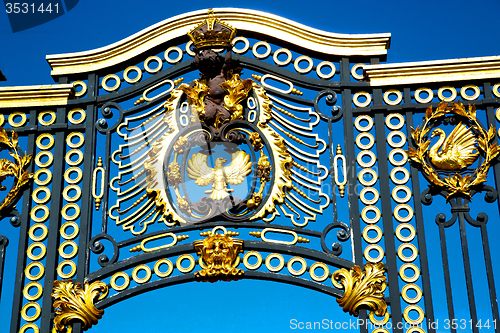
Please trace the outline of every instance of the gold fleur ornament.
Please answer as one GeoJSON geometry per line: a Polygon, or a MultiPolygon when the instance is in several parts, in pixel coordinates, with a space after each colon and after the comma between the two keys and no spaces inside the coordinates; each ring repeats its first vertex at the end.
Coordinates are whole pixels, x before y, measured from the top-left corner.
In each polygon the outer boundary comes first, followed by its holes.
{"type": "Polygon", "coordinates": [[[492,125],[487,131],[482,127],[477,119],[475,106],[470,104],[467,111],[462,103],[451,103],[441,102],[434,111],[430,106],[426,111],[422,126],[412,130],[412,136],[416,149],[410,148],[407,152],[409,158],[421,171],[434,186],[442,188],[448,192],[447,199],[456,195],[462,195],[471,200],[470,191],[476,186],[480,185],[486,181],[488,170],[500,152],[497,143],[493,143],[495,136],[495,129],[492,125]],[[457,115],[461,121],[447,137],[442,129],[436,128],[430,133],[434,123],[449,114],[457,115]],[[483,161],[472,174],[462,175],[459,171],[471,166],[480,155],[484,157],[483,161]],[[439,175],[436,170],[457,171],[451,175],[439,175]],[[439,135],[439,141],[430,147],[431,139],[439,135]]]}
{"type": "Polygon", "coordinates": [[[63,332],[72,333],[72,323],[77,320],[82,322],[82,329],[87,330],[97,323],[102,317],[105,310],[97,309],[94,304],[103,299],[108,295],[108,286],[103,281],[96,281],[90,284],[85,282],[83,289],[81,283],[74,283],[70,280],[66,281],[55,280],[54,283],[52,297],[55,299],[53,305],[56,316],[54,319],[54,325],[52,333],[63,332]]]}

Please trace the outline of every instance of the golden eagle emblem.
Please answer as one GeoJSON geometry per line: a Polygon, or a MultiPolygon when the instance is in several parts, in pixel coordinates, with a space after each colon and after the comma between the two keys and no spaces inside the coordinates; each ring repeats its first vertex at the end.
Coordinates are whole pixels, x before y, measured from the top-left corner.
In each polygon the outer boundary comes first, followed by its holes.
{"type": "Polygon", "coordinates": [[[242,150],[231,154],[232,158],[231,164],[226,167],[222,165],[228,161],[222,157],[216,158],[213,169],[207,165],[207,155],[202,153],[193,154],[188,163],[187,171],[189,178],[194,179],[196,184],[203,187],[212,184],[212,189],[204,192],[210,194],[210,198],[214,200],[221,200],[229,196],[229,192],[235,191],[227,188],[227,184],[234,185],[238,185],[242,183],[245,177],[251,173],[252,162],[250,156],[242,150]]]}
{"type": "Polygon", "coordinates": [[[432,164],[439,169],[448,170],[457,170],[465,168],[473,164],[479,155],[476,145],[476,140],[472,131],[461,122],[453,129],[448,138],[442,129],[438,128],[433,130],[431,137],[439,136],[438,142],[432,146],[429,152],[429,158],[432,164]]]}

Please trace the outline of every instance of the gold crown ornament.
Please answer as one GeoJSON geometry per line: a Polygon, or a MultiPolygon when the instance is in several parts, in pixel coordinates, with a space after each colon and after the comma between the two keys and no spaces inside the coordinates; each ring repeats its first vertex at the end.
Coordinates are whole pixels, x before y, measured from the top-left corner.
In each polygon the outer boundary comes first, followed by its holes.
{"type": "Polygon", "coordinates": [[[208,9],[208,18],[193,29],[187,34],[197,49],[209,48],[225,48],[232,40],[236,34],[236,29],[216,18],[212,9],[208,9]]]}

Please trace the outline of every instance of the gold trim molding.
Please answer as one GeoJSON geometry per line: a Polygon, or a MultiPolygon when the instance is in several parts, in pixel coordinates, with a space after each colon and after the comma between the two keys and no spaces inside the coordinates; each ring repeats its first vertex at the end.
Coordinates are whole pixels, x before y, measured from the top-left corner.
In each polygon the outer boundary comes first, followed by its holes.
{"type": "Polygon", "coordinates": [[[430,61],[399,63],[389,64],[364,65],[364,79],[372,84],[372,86],[383,86],[438,82],[461,81],[480,79],[500,78],[500,56],[492,56],[490,57],[483,57],[452,59],[435,61],[430,61]]]}
{"type": "Polygon", "coordinates": [[[85,283],[83,289],[81,283],[74,283],[70,280],[66,281],[55,280],[54,283],[52,297],[55,299],[53,305],[56,316],[54,319],[54,325],[52,333],[63,332],[72,333],[72,324],[75,320],[82,321],[82,330],[87,330],[97,323],[102,317],[104,310],[96,308],[94,304],[98,301],[104,299],[108,294],[108,286],[103,281],[96,281],[91,284],[85,283]]]}
{"type": "MultiPolygon", "coordinates": [[[[212,10],[216,16],[238,30],[241,33],[256,33],[260,35],[273,37],[312,51],[328,55],[345,56],[364,56],[385,55],[390,44],[390,33],[372,34],[340,34],[323,31],[309,27],[276,15],[254,10],[234,8],[217,8],[212,10]]],[[[176,16],[158,23],[116,43],[97,49],[75,53],[48,55],[46,58],[52,69],[51,75],[60,75],[76,73],[84,73],[99,70],[125,61],[176,38],[184,36],[207,17],[207,10],[203,9],[176,16]]]]}
{"type": "Polygon", "coordinates": [[[57,85],[20,86],[8,87],[0,87],[0,109],[5,108],[31,107],[40,106],[47,106],[66,105],[68,100],[74,96],[73,84],[59,84],[57,85]]]}

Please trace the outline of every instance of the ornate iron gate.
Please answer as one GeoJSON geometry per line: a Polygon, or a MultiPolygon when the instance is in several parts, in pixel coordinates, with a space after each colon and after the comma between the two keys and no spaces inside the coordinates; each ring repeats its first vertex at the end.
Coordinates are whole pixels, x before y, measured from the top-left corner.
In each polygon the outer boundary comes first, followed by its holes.
{"type": "MultiPolygon", "coordinates": [[[[425,332],[491,329],[500,332],[494,270],[500,269],[492,258],[496,245],[490,238],[497,232],[499,169],[496,125],[500,118],[500,57],[394,64],[384,64],[391,34],[341,35],[315,30],[269,14],[250,10],[217,9],[176,16],[106,48],[80,53],[47,56],[56,85],[0,88],[1,125],[0,142],[5,158],[0,161],[0,178],[9,189],[0,209],[6,227],[20,229],[15,277],[11,332],[85,331],[98,322],[106,307],[149,290],[187,282],[249,279],[270,280],[301,286],[334,296],[343,310],[367,323],[358,327],[361,332],[425,332]],[[467,316],[457,315],[457,297],[467,296],[467,316]],[[469,211],[485,210],[473,218],[469,211]]],[[[3,235],[0,239],[0,279],[3,268],[8,241],[3,235]]]]}

